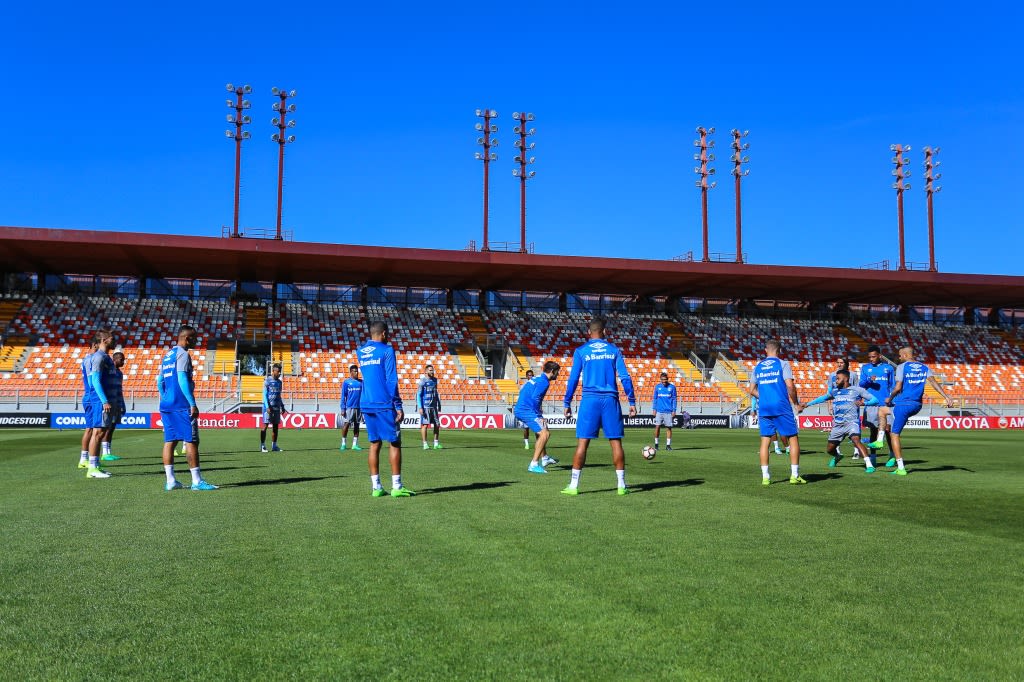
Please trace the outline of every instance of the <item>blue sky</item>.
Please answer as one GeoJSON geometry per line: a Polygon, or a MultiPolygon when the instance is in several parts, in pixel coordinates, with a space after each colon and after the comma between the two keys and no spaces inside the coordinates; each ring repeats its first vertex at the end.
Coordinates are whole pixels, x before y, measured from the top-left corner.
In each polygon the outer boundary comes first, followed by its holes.
{"type": "Polygon", "coordinates": [[[4,45],[7,135],[0,175],[0,224],[216,235],[232,218],[233,144],[225,138],[225,82],[252,84],[252,139],[244,146],[241,224],[274,227],[276,206],[276,145],[271,141],[272,85],[297,89],[297,142],[286,150],[285,225],[304,241],[460,249],[481,236],[481,167],[475,159],[475,108],[498,109],[499,160],[492,165],[491,239],[518,241],[518,182],[513,176],[512,111],[535,112],[537,176],[529,185],[528,239],[543,253],[660,259],[701,250],[700,203],[692,159],[696,125],[717,126],[719,187],[710,192],[711,251],[734,252],[733,193],[727,158],[730,128],[750,129],[750,174],[743,185],[744,249],[753,263],[854,266],[897,256],[895,195],[891,188],[890,143],[912,144],[912,190],[906,194],[907,259],[928,260],[920,147],[941,146],[942,192],[936,196],[936,253],[941,271],[1024,275],[1024,171],[1024,60],[1017,45],[1023,11],[1006,3],[971,2],[969,13],[936,3],[840,5],[736,3],[701,7],[679,3],[496,3],[387,4],[359,10],[332,4],[57,4],[12,9],[4,45]]]}

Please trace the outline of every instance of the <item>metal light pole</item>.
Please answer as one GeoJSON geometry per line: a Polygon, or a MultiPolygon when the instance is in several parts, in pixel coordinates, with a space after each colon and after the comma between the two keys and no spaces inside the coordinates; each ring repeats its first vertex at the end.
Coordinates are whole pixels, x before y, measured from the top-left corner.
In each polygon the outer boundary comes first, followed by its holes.
{"type": "Polygon", "coordinates": [[[896,182],[892,184],[892,188],[896,190],[897,196],[899,259],[898,270],[906,270],[904,227],[903,191],[911,189],[911,185],[904,183],[904,179],[911,176],[911,172],[904,167],[909,164],[909,160],[904,158],[903,154],[912,150],[909,145],[894,144],[890,146],[890,150],[895,152],[896,156],[892,158],[892,163],[897,167],[891,172],[896,178],[896,182]]]}
{"type": "Polygon", "coordinates": [[[477,138],[477,143],[483,147],[483,152],[475,152],[475,158],[483,161],[483,232],[482,251],[489,251],[488,233],[489,221],[489,162],[497,159],[497,154],[490,151],[491,147],[498,145],[498,140],[490,137],[491,133],[497,133],[498,127],[489,121],[498,117],[498,112],[490,109],[476,109],[476,116],[483,118],[483,123],[476,123],[475,129],[483,133],[483,137],[477,138]]]}
{"type": "Polygon", "coordinates": [[[234,211],[232,237],[239,237],[240,171],[241,167],[241,148],[242,140],[250,138],[250,133],[242,130],[242,126],[251,123],[251,118],[247,115],[243,115],[242,111],[251,108],[251,103],[243,98],[244,95],[251,93],[252,89],[250,85],[236,86],[230,83],[226,85],[227,91],[235,94],[236,100],[226,99],[227,106],[235,109],[236,113],[227,115],[227,123],[235,125],[235,131],[226,130],[226,137],[235,141],[235,174],[234,197],[234,211]]]}
{"type": "Polygon", "coordinates": [[[932,159],[940,151],[940,147],[931,148],[926,146],[923,150],[925,157],[924,165],[925,169],[925,187],[927,202],[928,235],[929,249],[929,271],[937,273],[937,266],[934,251],[934,226],[933,203],[933,194],[942,190],[941,186],[934,186],[934,181],[941,179],[941,173],[933,173],[933,169],[938,167],[942,162],[932,159]]]}
{"type": "Polygon", "coordinates": [[[701,166],[695,168],[694,172],[700,176],[700,180],[696,181],[696,186],[701,189],[703,254],[701,262],[709,262],[707,196],[708,190],[716,186],[716,182],[708,183],[707,178],[715,173],[715,168],[708,168],[708,163],[715,160],[714,154],[707,151],[714,147],[714,141],[708,139],[708,135],[713,135],[715,131],[714,127],[707,129],[699,127],[695,130],[700,137],[694,141],[694,146],[699,148],[700,152],[694,155],[694,160],[699,161],[701,166]]]}
{"type": "Polygon", "coordinates": [[[733,139],[731,146],[734,151],[731,158],[734,164],[733,173],[735,180],[735,210],[736,232],[736,263],[744,263],[741,233],[742,229],[741,206],[741,178],[749,174],[749,170],[741,170],[742,164],[749,162],[749,157],[743,156],[743,152],[749,149],[749,144],[740,141],[749,135],[749,131],[741,132],[734,128],[731,132],[733,139]]]}
{"type": "Polygon", "coordinates": [[[272,135],[272,140],[279,143],[277,215],[275,239],[283,240],[282,231],[283,179],[284,173],[284,152],[286,144],[294,142],[296,138],[292,135],[286,136],[284,131],[295,126],[295,120],[286,120],[286,115],[295,111],[295,104],[287,104],[288,99],[297,95],[295,90],[287,91],[282,88],[273,87],[271,93],[281,99],[273,104],[273,110],[279,114],[270,122],[278,128],[279,132],[272,135]]]}
{"type": "Polygon", "coordinates": [[[535,146],[532,142],[527,144],[527,137],[535,134],[535,128],[527,128],[527,124],[535,119],[534,113],[525,113],[513,112],[513,119],[520,122],[514,127],[514,132],[520,136],[515,142],[515,146],[519,148],[518,154],[514,160],[521,166],[513,171],[513,175],[519,177],[520,181],[521,237],[521,253],[527,253],[526,240],[526,184],[528,179],[535,177],[536,171],[527,171],[527,165],[535,163],[535,157],[527,157],[527,152],[532,151],[535,146]]]}

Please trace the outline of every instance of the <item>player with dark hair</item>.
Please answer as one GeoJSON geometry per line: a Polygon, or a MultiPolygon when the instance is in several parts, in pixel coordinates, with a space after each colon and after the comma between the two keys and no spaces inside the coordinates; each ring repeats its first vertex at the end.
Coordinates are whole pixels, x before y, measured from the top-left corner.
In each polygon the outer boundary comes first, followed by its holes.
{"type": "Polygon", "coordinates": [[[112,393],[114,366],[108,353],[115,345],[115,338],[111,329],[100,329],[95,336],[96,351],[87,358],[86,366],[94,402],[92,410],[91,421],[87,424],[91,429],[89,448],[89,465],[86,474],[88,478],[109,478],[111,474],[99,467],[101,444],[115,422],[119,420],[118,411],[119,403],[115,402],[112,393]]]}
{"type": "Polygon", "coordinates": [[[81,442],[81,451],[78,469],[89,469],[89,451],[92,434],[91,424],[93,420],[93,411],[98,408],[89,377],[88,363],[91,356],[98,348],[94,337],[90,344],[90,352],[80,361],[83,383],[82,405],[85,426],[81,442]]]}
{"type": "MultiPolygon", "coordinates": [[[[857,386],[859,379],[855,372],[850,371],[849,360],[845,357],[838,357],[836,360],[836,368],[829,376],[825,386],[826,394],[832,391],[836,386],[838,372],[846,370],[848,379],[847,386],[852,387],[857,386]]],[[[852,459],[857,460],[862,456],[859,448],[855,447],[852,459]]],[[[839,449],[838,443],[835,448],[836,455],[840,460],[843,456],[839,449]]]]}
{"type": "MultiPolygon", "coordinates": [[[[879,418],[879,411],[895,385],[895,369],[882,358],[879,346],[871,345],[868,349],[868,363],[861,365],[859,386],[866,389],[879,402],[879,406],[866,407],[864,411],[864,421],[869,430],[869,438],[865,444],[873,451],[880,449],[884,444],[879,437],[880,433],[885,433],[879,418]]],[[[891,457],[885,465],[890,467],[896,464],[895,457],[891,457]]],[[[886,438],[892,446],[890,434],[886,433],[886,438]]]]}
{"type": "MultiPolygon", "coordinates": [[[[523,427],[523,431],[524,449],[529,450],[530,448],[529,437],[531,430],[528,424],[521,422],[523,427]]],[[[527,383],[533,379],[535,375],[532,369],[528,369],[525,373],[523,384],[527,383]]],[[[522,391],[522,385],[519,390],[522,391]]]]}
{"type": "Polygon", "coordinates": [[[263,424],[260,432],[261,452],[267,452],[266,439],[268,425],[272,427],[272,445],[270,451],[275,452],[282,452],[277,443],[282,414],[286,413],[283,399],[282,364],[276,363],[272,365],[271,374],[265,380],[262,394],[263,408],[263,424]]]}
{"type": "Polygon", "coordinates": [[[616,376],[627,396],[630,416],[636,415],[636,401],[632,382],[621,353],[617,347],[603,339],[607,322],[602,318],[594,318],[588,325],[590,340],[576,350],[564,400],[564,413],[567,418],[572,416],[571,402],[581,378],[583,384],[576,431],[578,442],[574,456],[570,484],[560,492],[569,495],[578,495],[578,487],[581,471],[585,463],[590,440],[598,437],[599,431],[603,431],[610,444],[617,478],[617,491],[620,496],[628,494],[625,478],[625,459],[622,444],[624,429],[616,376]]]}
{"type": "Polygon", "coordinates": [[[769,443],[775,433],[788,439],[791,469],[790,484],[805,484],[806,480],[799,476],[800,447],[794,408],[799,403],[790,363],[780,359],[781,345],[777,340],[771,339],[765,343],[765,358],[756,365],[751,374],[749,391],[759,402],[759,426],[761,438],[759,453],[762,476],[762,485],[770,485],[769,458],[769,443]]]}
{"type": "Polygon", "coordinates": [[[102,450],[101,461],[114,461],[122,459],[111,452],[112,437],[117,426],[126,413],[126,406],[123,394],[123,373],[121,369],[125,362],[125,353],[118,351],[110,355],[114,368],[110,378],[110,398],[112,402],[112,408],[117,410],[116,416],[112,418],[112,422],[101,443],[102,450]]]}
{"type": "Polygon", "coordinates": [[[425,367],[426,376],[420,379],[417,391],[416,403],[420,416],[420,427],[422,442],[422,446],[424,450],[430,449],[427,437],[428,426],[433,426],[433,449],[443,449],[439,440],[440,424],[440,401],[438,391],[438,383],[433,365],[429,364],[425,367]]]}
{"type": "Polygon", "coordinates": [[[537,434],[536,444],[533,457],[528,467],[528,472],[542,474],[548,473],[544,468],[548,462],[557,464],[557,460],[553,460],[545,455],[545,448],[550,436],[546,420],[543,416],[543,401],[551,382],[557,378],[561,366],[556,362],[550,360],[544,363],[542,376],[531,379],[523,384],[516,402],[514,415],[537,434]]]}
{"type": "Polygon", "coordinates": [[[870,453],[861,440],[860,402],[868,406],[878,405],[878,401],[863,388],[850,385],[850,370],[840,368],[835,371],[833,386],[825,394],[799,406],[797,411],[802,412],[806,407],[832,400],[833,418],[833,425],[828,438],[827,452],[830,456],[829,467],[834,468],[842,458],[838,448],[840,443],[846,438],[850,439],[856,451],[860,452],[864,459],[866,473],[874,473],[875,469],[870,453]]]}
{"type": "Polygon", "coordinates": [[[341,413],[342,435],[339,450],[344,451],[346,447],[346,439],[349,427],[353,427],[353,434],[351,449],[357,451],[362,449],[358,444],[358,440],[362,415],[359,406],[363,383],[359,376],[359,368],[357,364],[349,365],[349,376],[342,382],[341,401],[341,413]]]}
{"type": "Polygon", "coordinates": [[[669,382],[668,372],[662,371],[660,375],[661,382],[655,386],[652,397],[652,412],[654,416],[655,431],[654,438],[654,450],[658,450],[661,427],[665,426],[667,430],[666,449],[672,450],[671,443],[675,412],[677,405],[677,388],[669,382]]]}
{"type": "Polygon", "coordinates": [[[368,458],[373,498],[388,495],[380,483],[379,468],[379,456],[383,441],[388,441],[392,478],[392,487],[390,493],[391,497],[405,497],[415,495],[414,491],[404,486],[401,477],[402,454],[400,425],[404,415],[398,388],[397,362],[393,348],[388,342],[388,327],[384,321],[374,321],[369,327],[371,339],[358,350],[358,361],[363,377],[363,385],[360,397],[360,408],[363,414],[370,443],[368,458]]]}
{"type": "Polygon", "coordinates": [[[197,344],[197,333],[195,327],[183,325],[178,329],[176,345],[167,351],[162,360],[157,380],[157,385],[160,397],[160,412],[164,435],[162,456],[166,479],[165,490],[170,491],[183,488],[182,484],[176,480],[174,472],[174,449],[179,442],[183,442],[192,480],[191,489],[197,491],[210,491],[218,488],[203,479],[200,468],[198,419],[199,411],[194,394],[193,366],[189,352],[197,344]]]}

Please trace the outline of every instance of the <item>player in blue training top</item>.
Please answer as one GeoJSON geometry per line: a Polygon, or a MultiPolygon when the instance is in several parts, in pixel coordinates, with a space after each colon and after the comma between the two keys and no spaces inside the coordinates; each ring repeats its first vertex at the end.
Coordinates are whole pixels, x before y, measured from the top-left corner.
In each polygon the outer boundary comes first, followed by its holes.
{"type": "MultiPolygon", "coordinates": [[[[530,449],[529,436],[531,430],[528,424],[519,420],[519,422],[523,428],[524,449],[528,450],[530,449]]],[[[525,373],[523,383],[528,382],[533,379],[535,375],[532,369],[528,369],[525,373]]]]}
{"type": "Polygon", "coordinates": [[[112,331],[108,329],[101,329],[96,332],[95,338],[96,350],[87,357],[85,366],[91,388],[91,395],[93,402],[91,421],[86,424],[91,430],[89,446],[89,459],[87,473],[87,478],[109,478],[111,474],[99,467],[101,444],[112,426],[119,418],[117,409],[119,405],[112,391],[113,377],[115,370],[113,363],[108,353],[115,345],[115,339],[112,331]]]}
{"type": "MultiPolygon", "coordinates": [[[[836,386],[837,373],[842,370],[848,371],[848,386],[857,386],[859,381],[858,373],[850,371],[849,360],[845,357],[840,357],[836,359],[836,369],[829,376],[825,388],[826,394],[832,391],[836,386]]],[[[855,447],[853,457],[854,460],[860,459],[861,453],[859,449],[855,447]]],[[[837,443],[836,448],[836,456],[841,459],[843,456],[837,443]]]]}
{"type": "Polygon", "coordinates": [[[363,377],[360,405],[370,443],[368,458],[373,497],[381,497],[387,494],[380,483],[379,468],[379,456],[383,440],[388,442],[392,477],[391,497],[413,496],[415,492],[403,485],[401,477],[401,464],[402,460],[400,427],[404,414],[402,402],[398,389],[397,363],[394,351],[388,341],[388,327],[384,321],[373,321],[369,327],[371,339],[358,350],[358,361],[363,377]]]}
{"type": "Polygon", "coordinates": [[[616,379],[620,381],[629,403],[629,416],[636,416],[636,402],[633,385],[621,353],[617,347],[603,339],[607,322],[598,316],[588,324],[590,340],[576,350],[564,400],[564,413],[567,418],[573,415],[570,404],[581,378],[583,384],[576,431],[578,442],[574,456],[570,484],[560,492],[570,495],[577,495],[580,475],[585,462],[589,443],[602,430],[610,443],[617,480],[617,493],[624,496],[629,492],[625,480],[625,460],[621,441],[624,433],[623,422],[616,379]]]}
{"type": "Polygon", "coordinates": [[[266,439],[268,425],[272,426],[272,445],[270,451],[275,452],[282,451],[277,444],[280,424],[282,415],[286,413],[283,399],[282,364],[274,363],[272,367],[270,376],[265,379],[262,396],[263,406],[263,424],[260,432],[261,452],[267,452],[266,439]]]}
{"type": "Polygon", "coordinates": [[[101,443],[102,449],[101,461],[115,461],[122,458],[111,453],[112,437],[117,426],[126,413],[126,406],[123,394],[123,375],[122,368],[125,363],[125,353],[118,351],[111,355],[111,360],[114,368],[111,375],[109,397],[111,401],[112,409],[116,409],[117,413],[105,435],[101,443]]]}
{"type": "Polygon", "coordinates": [[[654,449],[659,450],[659,439],[661,427],[665,426],[667,430],[666,449],[671,450],[672,429],[674,424],[674,416],[677,404],[677,388],[669,382],[668,373],[663,371],[660,375],[661,382],[655,386],[652,398],[652,412],[654,416],[655,433],[654,438],[654,449]]]}
{"type": "MultiPolygon", "coordinates": [[[[881,447],[879,436],[883,432],[879,418],[879,410],[895,385],[895,372],[893,367],[883,359],[879,348],[876,344],[868,347],[868,364],[861,364],[859,386],[866,389],[879,402],[879,406],[866,407],[864,413],[864,421],[869,430],[869,436],[865,444],[874,451],[881,447]]],[[[892,467],[895,463],[894,458],[890,458],[886,465],[892,467]]]]}
{"type": "Polygon", "coordinates": [[[850,372],[846,369],[838,369],[834,374],[835,380],[832,387],[823,395],[799,406],[798,412],[802,412],[806,407],[832,400],[833,416],[833,425],[828,439],[827,452],[830,456],[829,467],[835,467],[842,458],[838,448],[843,439],[849,437],[856,451],[860,452],[864,459],[866,473],[874,473],[875,468],[869,451],[861,441],[860,402],[868,406],[878,405],[878,401],[864,389],[850,384],[850,372]]]}
{"type": "Polygon", "coordinates": [[[89,450],[92,434],[91,424],[93,420],[93,412],[97,408],[95,396],[92,392],[92,388],[89,378],[87,364],[91,355],[97,351],[97,345],[95,339],[91,340],[89,353],[82,359],[80,364],[82,373],[83,387],[82,407],[84,415],[84,422],[85,426],[82,438],[80,458],[78,465],[78,469],[89,469],[89,450]]]}
{"type": "Polygon", "coordinates": [[[340,399],[342,434],[339,450],[344,451],[346,447],[346,439],[349,427],[353,427],[353,436],[350,449],[358,451],[362,449],[358,444],[359,433],[362,416],[360,409],[360,399],[362,391],[362,381],[359,376],[359,366],[354,364],[349,366],[349,376],[343,381],[340,399]]]}
{"type": "Polygon", "coordinates": [[[790,484],[805,484],[806,482],[799,474],[800,447],[794,407],[799,403],[790,363],[780,359],[781,344],[773,338],[764,344],[766,357],[755,366],[751,374],[750,394],[758,399],[759,425],[761,440],[759,453],[763,485],[770,485],[769,460],[769,443],[775,433],[788,439],[791,468],[790,484]]]}
{"type": "Polygon", "coordinates": [[[560,370],[560,364],[550,360],[544,363],[542,376],[529,379],[521,388],[514,409],[514,416],[537,434],[536,444],[533,457],[528,467],[528,472],[540,474],[548,473],[544,467],[549,464],[557,464],[557,460],[546,456],[545,451],[550,435],[546,420],[543,416],[543,401],[552,381],[556,380],[560,370]]]}
{"type": "MultiPolygon", "coordinates": [[[[922,408],[925,386],[929,381],[945,401],[947,408],[952,402],[932,375],[929,368],[922,363],[915,361],[913,349],[908,346],[900,349],[899,354],[900,363],[895,371],[895,384],[891,392],[885,399],[886,408],[880,409],[879,419],[881,427],[890,438],[892,457],[886,466],[891,467],[895,464],[897,469],[890,473],[902,476],[907,475],[902,456],[901,433],[910,417],[915,416],[922,408]],[[886,421],[890,413],[892,417],[891,426],[887,426],[886,421]]],[[[881,442],[868,443],[869,446],[880,446],[881,442]]]]}
{"type": "Polygon", "coordinates": [[[162,458],[166,477],[165,490],[169,491],[182,488],[182,484],[176,480],[174,470],[174,450],[179,442],[183,442],[192,480],[191,489],[198,491],[214,490],[218,488],[203,479],[200,466],[198,421],[199,411],[194,394],[193,366],[189,352],[197,344],[197,333],[194,327],[182,324],[177,335],[177,344],[167,351],[162,359],[157,379],[157,385],[160,397],[159,406],[164,435],[162,458]]]}
{"type": "Polygon", "coordinates": [[[430,449],[427,438],[428,425],[433,425],[433,448],[438,450],[443,448],[439,440],[440,424],[440,414],[441,408],[438,390],[438,383],[433,365],[427,364],[425,368],[426,376],[420,379],[416,396],[416,404],[420,417],[420,427],[423,450],[430,449]]]}

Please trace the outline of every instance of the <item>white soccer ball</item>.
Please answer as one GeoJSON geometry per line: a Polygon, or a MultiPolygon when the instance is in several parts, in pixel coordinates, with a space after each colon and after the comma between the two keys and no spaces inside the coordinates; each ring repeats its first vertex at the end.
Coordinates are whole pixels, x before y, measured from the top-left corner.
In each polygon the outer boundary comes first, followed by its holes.
{"type": "Polygon", "coordinates": [[[656,454],[655,448],[650,445],[645,445],[642,450],[642,456],[647,460],[651,460],[655,458],[656,454]]]}

